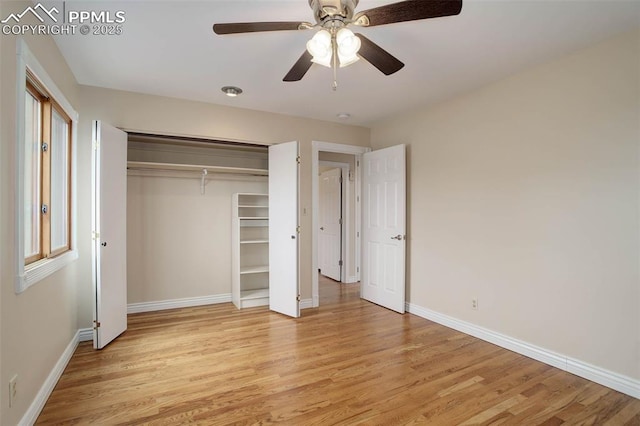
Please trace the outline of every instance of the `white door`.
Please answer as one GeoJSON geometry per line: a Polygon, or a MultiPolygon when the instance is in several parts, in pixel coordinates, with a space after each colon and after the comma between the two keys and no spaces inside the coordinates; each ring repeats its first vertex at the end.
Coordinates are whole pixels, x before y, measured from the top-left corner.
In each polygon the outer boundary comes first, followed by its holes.
{"type": "Polygon", "coordinates": [[[405,145],[399,145],[363,154],[363,188],[362,192],[363,206],[362,274],[361,291],[362,298],[400,313],[405,313],[405,267],[406,211],[406,180],[405,145]]]}
{"type": "Polygon", "coordinates": [[[319,221],[320,225],[319,232],[319,266],[322,275],[337,281],[341,281],[341,269],[342,265],[341,246],[342,234],[341,236],[342,206],[341,181],[342,171],[339,167],[322,173],[321,172],[319,186],[319,221]]]}
{"type": "Polygon", "coordinates": [[[101,349],[127,329],[127,291],[126,248],[127,136],[125,132],[99,121],[93,121],[93,142],[94,146],[92,164],[93,238],[93,277],[95,293],[94,320],[94,348],[101,349]]]}
{"type": "Polygon", "coordinates": [[[269,305],[271,310],[293,317],[300,317],[299,302],[299,277],[298,266],[299,262],[298,221],[298,142],[293,142],[269,146],[269,305]]]}

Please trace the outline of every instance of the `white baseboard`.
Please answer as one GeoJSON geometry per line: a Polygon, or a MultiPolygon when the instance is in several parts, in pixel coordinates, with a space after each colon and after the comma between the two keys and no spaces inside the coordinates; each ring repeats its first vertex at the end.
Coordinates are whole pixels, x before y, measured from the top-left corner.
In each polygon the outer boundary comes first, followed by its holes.
{"type": "Polygon", "coordinates": [[[177,299],[160,301],[146,302],[127,304],[127,314],[164,310],[169,309],[192,307],[212,304],[227,303],[231,302],[231,294],[222,294],[218,295],[204,296],[198,297],[177,299]]]}
{"type": "MultiPolygon", "coordinates": [[[[223,294],[221,295],[216,295],[199,297],[178,299],[161,301],[134,303],[127,305],[127,313],[129,314],[179,308],[190,307],[222,303],[231,303],[231,294],[223,294]]],[[[312,299],[304,299],[300,301],[300,309],[305,309],[313,307],[312,299]]],[[[91,338],[85,340],[92,340],[92,329],[87,329],[91,334],[91,338]]]]}
{"type": "Polygon", "coordinates": [[[45,405],[48,399],[63,373],[67,365],[74,353],[80,340],[81,330],[78,330],[71,340],[41,387],[36,396],[20,421],[17,425],[24,426],[29,426],[34,424],[45,405]]]}
{"type": "Polygon", "coordinates": [[[406,302],[406,310],[413,314],[497,345],[512,351],[558,368],[636,398],[640,399],[640,381],[584,362],[528,343],[488,329],[406,302]]]}
{"type": "Polygon", "coordinates": [[[79,342],[92,341],[93,339],[93,329],[91,328],[84,328],[78,330],[79,336],[78,340],[79,342]]]}

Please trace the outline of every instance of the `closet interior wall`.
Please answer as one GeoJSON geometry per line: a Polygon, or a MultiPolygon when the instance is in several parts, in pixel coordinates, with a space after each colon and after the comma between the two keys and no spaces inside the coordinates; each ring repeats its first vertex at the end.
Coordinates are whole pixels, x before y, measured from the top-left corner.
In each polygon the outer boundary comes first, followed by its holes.
{"type": "Polygon", "coordinates": [[[127,214],[127,252],[128,304],[149,304],[189,299],[219,301],[231,301],[231,203],[233,193],[268,193],[268,181],[266,171],[268,164],[267,147],[236,145],[223,145],[207,142],[130,136],[128,150],[129,169],[128,173],[127,214]],[[185,170],[177,165],[211,166],[203,181],[201,169],[185,170]],[[240,173],[216,173],[215,167],[238,168],[240,173]],[[136,166],[143,163],[153,163],[154,168],[146,169],[136,166]],[[262,175],[247,173],[246,169],[259,169],[262,175]]]}

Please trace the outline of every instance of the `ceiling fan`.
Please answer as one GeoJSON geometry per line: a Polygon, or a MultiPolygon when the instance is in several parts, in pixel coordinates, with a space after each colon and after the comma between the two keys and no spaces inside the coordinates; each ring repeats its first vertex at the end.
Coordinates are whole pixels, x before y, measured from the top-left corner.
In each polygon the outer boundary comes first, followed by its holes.
{"type": "Polygon", "coordinates": [[[219,35],[273,31],[320,29],[307,44],[307,49],[282,80],[288,82],[301,80],[314,62],[332,68],[334,73],[333,89],[337,87],[336,76],[337,68],[349,65],[362,57],[387,76],[400,70],[405,65],[388,52],[361,34],[355,34],[347,27],[368,27],[455,15],[460,13],[462,6],[462,0],[407,0],[370,9],[355,13],[359,0],[308,0],[314,14],[315,24],[303,21],[230,23],[218,23],[213,25],[213,31],[219,35]]]}

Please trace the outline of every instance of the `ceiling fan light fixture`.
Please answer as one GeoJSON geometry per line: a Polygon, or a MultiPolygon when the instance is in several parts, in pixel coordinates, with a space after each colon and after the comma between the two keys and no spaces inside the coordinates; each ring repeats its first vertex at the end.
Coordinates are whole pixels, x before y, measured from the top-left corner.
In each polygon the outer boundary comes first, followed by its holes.
{"type": "Polygon", "coordinates": [[[242,93],[244,92],[241,88],[233,86],[225,86],[221,88],[221,91],[230,97],[236,97],[242,93]]]}
{"type": "Polygon", "coordinates": [[[353,32],[347,28],[341,28],[336,35],[336,40],[338,47],[339,51],[345,55],[349,55],[356,54],[359,50],[361,46],[361,42],[359,38],[355,36],[353,32]]]}
{"type": "Polygon", "coordinates": [[[350,30],[346,28],[341,28],[338,32],[336,36],[337,49],[340,67],[345,67],[354,63],[360,59],[357,53],[361,46],[361,40],[350,30]]]}
{"type": "Polygon", "coordinates": [[[332,38],[330,33],[326,30],[319,30],[306,45],[307,50],[313,57],[312,62],[314,62],[327,67],[331,67],[332,47],[332,38]]]}

